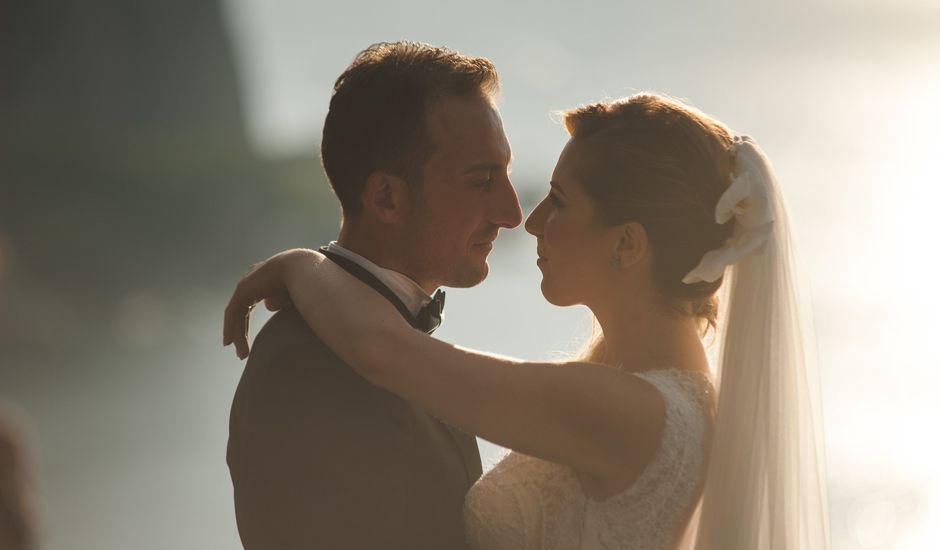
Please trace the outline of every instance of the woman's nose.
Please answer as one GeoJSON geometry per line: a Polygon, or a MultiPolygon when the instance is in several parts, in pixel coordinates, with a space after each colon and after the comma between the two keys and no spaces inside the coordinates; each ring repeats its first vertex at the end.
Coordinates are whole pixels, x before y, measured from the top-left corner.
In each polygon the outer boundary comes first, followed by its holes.
{"type": "Polygon", "coordinates": [[[528,216],[525,222],[525,230],[534,236],[540,236],[541,234],[542,223],[541,216],[543,201],[538,204],[528,216]]]}

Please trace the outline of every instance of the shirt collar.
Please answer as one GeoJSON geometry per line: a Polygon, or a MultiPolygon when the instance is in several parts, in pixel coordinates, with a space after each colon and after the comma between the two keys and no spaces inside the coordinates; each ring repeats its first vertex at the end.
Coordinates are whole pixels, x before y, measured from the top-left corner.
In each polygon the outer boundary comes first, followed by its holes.
{"type": "Polygon", "coordinates": [[[431,296],[412,279],[398,272],[381,267],[364,257],[341,246],[334,240],[327,245],[327,249],[361,266],[377,278],[399,298],[413,315],[417,316],[418,312],[431,301],[431,296]]]}

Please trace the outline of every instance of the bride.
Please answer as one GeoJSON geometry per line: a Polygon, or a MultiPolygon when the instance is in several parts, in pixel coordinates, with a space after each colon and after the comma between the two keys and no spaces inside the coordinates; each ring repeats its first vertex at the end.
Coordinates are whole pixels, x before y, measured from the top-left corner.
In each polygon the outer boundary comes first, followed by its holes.
{"type": "Polygon", "coordinates": [[[818,550],[830,547],[818,384],[805,296],[801,294],[784,202],[769,161],[752,138],[736,136],[720,122],[677,101],[650,93],[594,104],[565,112],[563,120],[571,136],[555,167],[548,194],[529,216],[524,227],[536,238],[542,294],[557,306],[587,305],[600,328],[579,360],[552,363],[523,361],[447,344],[411,328],[387,301],[314,250],[288,250],[254,266],[240,281],[225,313],[224,344],[234,343],[241,358],[248,354],[247,323],[251,307],[264,298],[273,309],[290,300],[319,337],[366,380],[418,404],[451,425],[513,450],[469,490],[464,505],[465,529],[471,547],[482,549],[577,549],[818,550]],[[710,367],[703,339],[711,329],[720,351],[716,365],[710,367]]]}

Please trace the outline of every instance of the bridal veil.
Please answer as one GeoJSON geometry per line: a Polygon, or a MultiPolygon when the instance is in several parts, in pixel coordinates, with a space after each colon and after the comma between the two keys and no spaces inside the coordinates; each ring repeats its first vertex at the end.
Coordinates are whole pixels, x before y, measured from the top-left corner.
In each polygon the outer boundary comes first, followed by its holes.
{"type": "Polygon", "coordinates": [[[692,281],[726,275],[720,293],[719,327],[715,337],[717,352],[715,380],[719,397],[709,467],[703,496],[680,547],[689,550],[827,550],[830,546],[823,432],[818,370],[808,288],[802,283],[783,198],[768,158],[753,140],[745,136],[734,143],[735,168],[732,183],[716,210],[719,224],[734,214],[740,229],[720,250],[707,253],[700,265],[687,276],[692,281]]]}

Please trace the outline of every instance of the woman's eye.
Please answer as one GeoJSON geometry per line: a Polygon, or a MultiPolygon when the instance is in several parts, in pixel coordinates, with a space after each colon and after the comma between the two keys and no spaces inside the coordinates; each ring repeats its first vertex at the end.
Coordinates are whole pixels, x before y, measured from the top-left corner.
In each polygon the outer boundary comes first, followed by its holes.
{"type": "Polygon", "coordinates": [[[557,207],[561,207],[562,205],[560,201],[554,194],[555,193],[550,193],[549,196],[550,200],[552,204],[553,205],[557,207]]]}
{"type": "Polygon", "coordinates": [[[493,178],[489,178],[489,179],[477,183],[476,186],[477,187],[483,188],[487,188],[491,186],[493,182],[493,178]]]}

